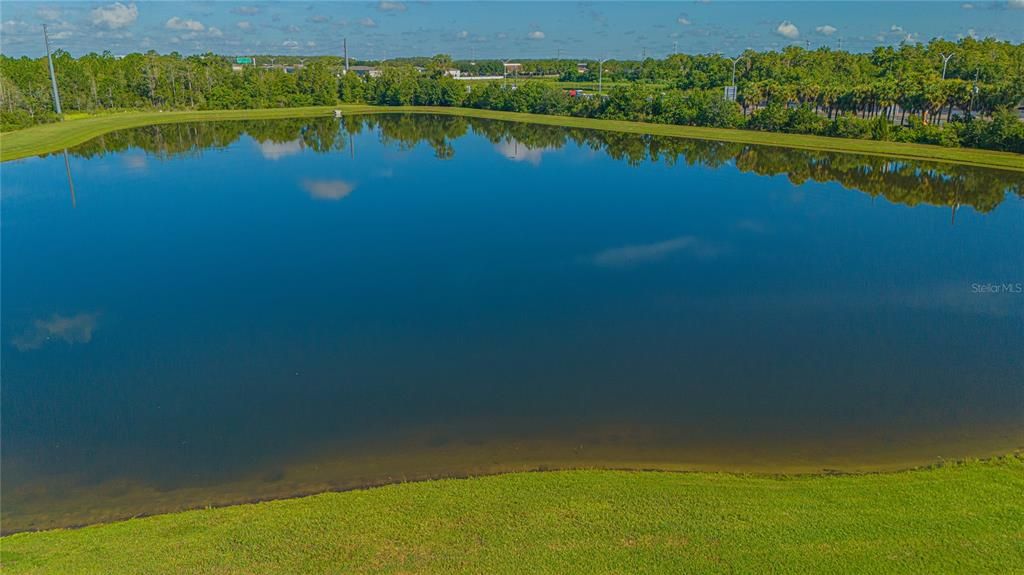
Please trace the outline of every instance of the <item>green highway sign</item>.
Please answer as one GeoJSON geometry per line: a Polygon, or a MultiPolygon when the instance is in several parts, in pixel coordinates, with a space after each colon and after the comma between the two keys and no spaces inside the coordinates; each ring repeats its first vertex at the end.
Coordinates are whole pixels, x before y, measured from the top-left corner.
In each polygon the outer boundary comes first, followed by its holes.
{"type": "Polygon", "coordinates": [[[251,64],[253,63],[253,59],[249,57],[237,57],[234,61],[238,64],[251,64]]]}

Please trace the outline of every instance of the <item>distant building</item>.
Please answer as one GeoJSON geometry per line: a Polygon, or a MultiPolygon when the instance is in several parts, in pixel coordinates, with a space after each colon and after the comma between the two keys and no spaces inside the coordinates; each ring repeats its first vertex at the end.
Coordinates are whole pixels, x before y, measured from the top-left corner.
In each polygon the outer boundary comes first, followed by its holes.
{"type": "Polygon", "coordinates": [[[585,62],[580,62],[575,65],[577,66],[576,67],[577,73],[582,74],[586,73],[588,70],[588,64],[585,62]]]}
{"type": "Polygon", "coordinates": [[[519,74],[522,70],[522,63],[517,63],[509,62],[504,64],[504,72],[507,74],[519,74]]]}
{"type": "Polygon", "coordinates": [[[446,69],[442,75],[447,76],[453,78],[461,78],[462,74],[461,70],[457,69],[446,69]]]}
{"type": "Polygon", "coordinates": [[[351,65],[345,73],[353,73],[360,77],[368,76],[369,77],[379,77],[382,73],[380,69],[375,67],[369,66],[351,65]]]}

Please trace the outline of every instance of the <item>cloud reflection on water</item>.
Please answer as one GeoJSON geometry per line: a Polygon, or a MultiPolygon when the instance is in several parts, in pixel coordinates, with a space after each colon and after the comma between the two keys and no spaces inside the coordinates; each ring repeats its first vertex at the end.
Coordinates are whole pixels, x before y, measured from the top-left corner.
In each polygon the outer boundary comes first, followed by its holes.
{"type": "Polygon", "coordinates": [[[607,249],[592,256],[590,260],[595,266],[611,268],[622,268],[661,260],[673,254],[683,253],[699,259],[712,259],[717,257],[725,251],[723,246],[712,243],[693,236],[682,236],[675,238],[655,243],[631,245],[607,249]]]}
{"type": "Polygon", "coordinates": [[[275,161],[285,157],[295,155],[301,153],[304,147],[301,140],[297,139],[291,141],[279,142],[270,141],[256,142],[262,156],[266,159],[275,161]]]}
{"type": "Polygon", "coordinates": [[[61,340],[69,344],[90,342],[99,317],[99,313],[80,313],[72,316],[63,316],[59,314],[54,314],[48,319],[36,319],[28,329],[20,335],[13,338],[11,342],[19,351],[37,350],[53,340],[61,340]]]}
{"type": "Polygon", "coordinates": [[[544,153],[551,148],[531,148],[513,139],[507,139],[493,145],[495,150],[507,158],[515,162],[525,162],[537,167],[541,162],[544,153]]]}
{"type": "Polygon", "coordinates": [[[350,194],[355,188],[355,184],[342,180],[303,180],[301,184],[310,196],[315,199],[334,201],[342,199],[350,194]]]}

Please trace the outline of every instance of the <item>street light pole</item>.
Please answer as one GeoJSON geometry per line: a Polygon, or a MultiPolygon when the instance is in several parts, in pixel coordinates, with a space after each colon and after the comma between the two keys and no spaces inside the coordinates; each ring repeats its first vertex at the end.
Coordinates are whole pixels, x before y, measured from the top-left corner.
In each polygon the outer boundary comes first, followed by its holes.
{"type": "Polygon", "coordinates": [[[955,53],[951,53],[947,54],[940,54],[943,61],[942,76],[942,80],[945,80],[947,67],[949,60],[954,57],[955,53]]]}
{"type": "Polygon", "coordinates": [[[44,42],[46,50],[51,81],[55,111],[58,116],[62,116],[62,110],[59,95],[52,58],[48,41],[48,37],[46,25],[43,25],[44,42]]]}
{"type": "Polygon", "coordinates": [[[734,59],[730,59],[732,62],[732,76],[731,85],[734,86],[736,85],[736,66],[739,60],[746,59],[745,55],[740,55],[734,59]]]}
{"type": "Polygon", "coordinates": [[[973,106],[975,98],[979,91],[978,84],[979,75],[979,71],[977,68],[976,71],[974,82],[971,93],[971,98],[967,112],[969,117],[973,117],[973,106]]]}
{"type": "Polygon", "coordinates": [[[609,59],[608,58],[599,61],[599,97],[603,95],[603,64],[609,59]]]}

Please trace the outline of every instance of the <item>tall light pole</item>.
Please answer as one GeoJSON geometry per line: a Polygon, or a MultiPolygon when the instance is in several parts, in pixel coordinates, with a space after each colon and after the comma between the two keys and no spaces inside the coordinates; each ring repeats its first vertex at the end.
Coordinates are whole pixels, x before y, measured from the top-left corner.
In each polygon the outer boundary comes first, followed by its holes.
{"type": "Polygon", "coordinates": [[[736,85],[736,66],[739,61],[746,58],[743,54],[733,59],[729,59],[732,61],[732,74],[731,85],[734,86],[736,85]]]}
{"type": "Polygon", "coordinates": [[[52,58],[48,41],[48,37],[46,25],[44,23],[43,27],[44,41],[49,67],[55,111],[58,116],[62,116],[62,110],[59,95],[52,58]]]}
{"type": "Polygon", "coordinates": [[[940,54],[943,61],[942,76],[942,80],[944,80],[946,76],[946,72],[948,63],[951,58],[954,57],[955,53],[951,53],[947,54],[940,54]]]}
{"type": "Polygon", "coordinates": [[[603,95],[603,64],[610,59],[606,58],[599,61],[599,97],[603,95]]]}
{"type": "Polygon", "coordinates": [[[979,75],[979,71],[977,68],[974,80],[974,82],[971,93],[971,97],[969,105],[967,112],[969,116],[973,117],[973,108],[975,97],[979,91],[978,83],[979,75]]]}

